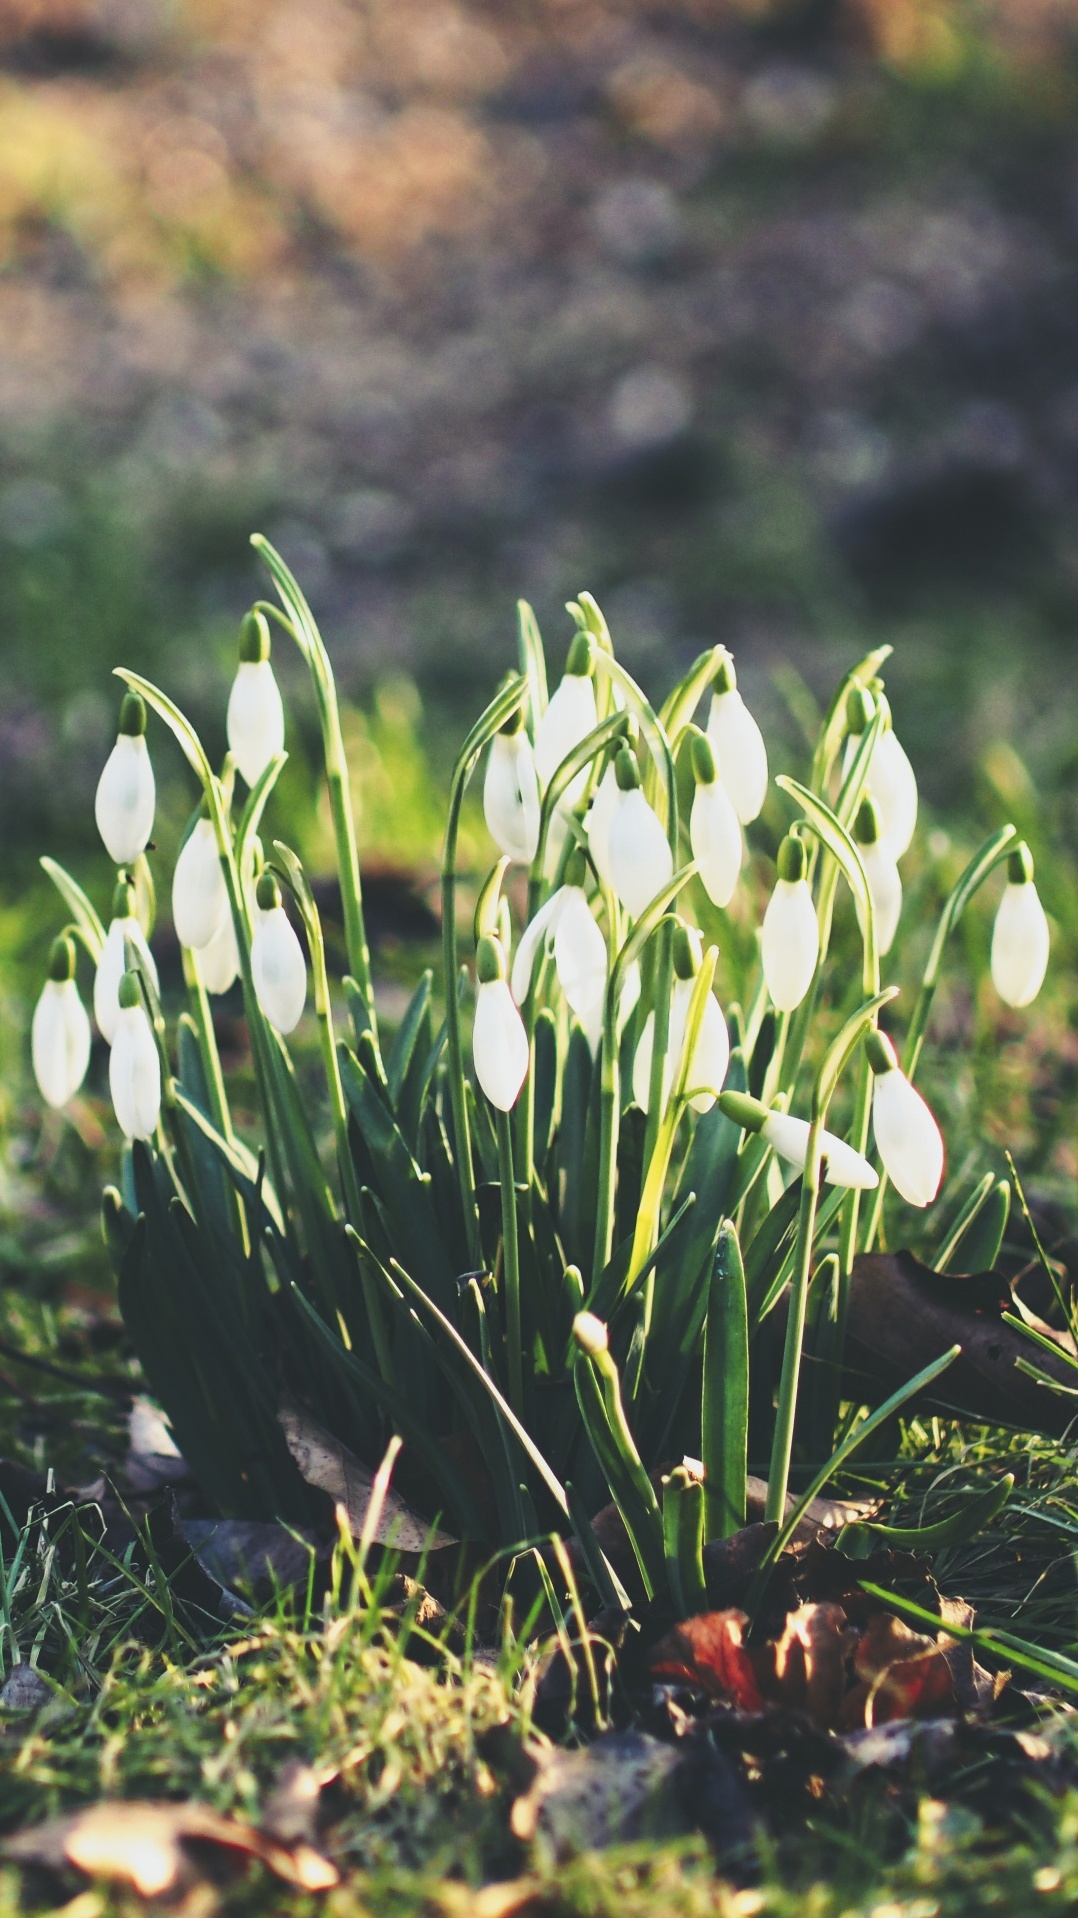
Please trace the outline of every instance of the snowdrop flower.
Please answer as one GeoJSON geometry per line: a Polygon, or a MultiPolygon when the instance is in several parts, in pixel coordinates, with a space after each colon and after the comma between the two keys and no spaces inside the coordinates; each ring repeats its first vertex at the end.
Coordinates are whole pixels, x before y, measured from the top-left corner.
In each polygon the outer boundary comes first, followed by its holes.
{"type": "Polygon", "coordinates": [[[937,1122],[924,1100],[900,1069],[893,1046],[883,1033],[872,1031],[866,1039],[866,1051],[874,1077],[872,1109],[874,1135],[881,1160],[894,1187],[909,1204],[923,1208],[935,1200],[942,1181],[944,1166],[944,1143],[937,1122]]]}
{"type": "Polygon", "coordinates": [[[532,749],[519,709],[492,740],[484,784],[484,813],[488,829],[502,853],[530,865],[537,849],[540,824],[539,788],[532,749]]]}
{"type": "Polygon", "coordinates": [[[713,904],[721,908],[728,906],[740,875],[743,853],[741,826],[733,803],[720,778],[712,743],[706,736],[698,735],[692,740],[692,762],[696,785],[690,816],[690,842],[701,880],[713,904]]]}
{"type": "Polygon", "coordinates": [[[272,872],[265,871],[260,875],[256,892],[256,918],[251,947],[251,966],[256,993],[262,1012],[279,1033],[287,1035],[296,1027],[304,1009],[307,988],[306,965],[303,949],[282,905],[280,889],[272,872]]]}
{"type": "Polygon", "coordinates": [[[478,984],[472,1040],[473,1063],[479,1084],[490,1103],[503,1112],[512,1110],[526,1078],[529,1065],[529,1045],[526,1031],[507,981],[504,949],[496,938],[486,936],[479,941],[476,963],[478,984]]]}
{"type": "MultiPolygon", "coordinates": [[[[903,857],[911,844],[917,821],[919,798],[913,765],[889,723],[876,744],[868,769],[866,792],[875,801],[880,819],[881,838],[896,861],[903,857]]],[[[843,765],[843,777],[848,774],[863,734],[874,715],[874,704],[871,694],[861,687],[851,691],[847,709],[850,730],[847,740],[843,765]]]]}
{"type": "Polygon", "coordinates": [[[668,883],[673,873],[673,860],[669,842],[656,814],[644,796],[635,759],[627,747],[618,750],[615,762],[617,797],[610,823],[608,838],[608,860],[613,888],[625,909],[634,917],[640,916],[659,890],[668,883]]]}
{"type": "Polygon", "coordinates": [[[198,953],[199,976],[206,991],[217,995],[227,992],[239,974],[240,960],[234,925],[230,910],[211,942],[198,953]]]}
{"type": "Polygon", "coordinates": [[[737,686],[733,661],[727,658],[720,666],[715,679],[707,730],[715,751],[724,782],[740,822],[745,825],[757,817],[763,807],[768,781],[768,766],[766,749],[759,726],[746,707],[737,686]]]}
{"type": "Polygon", "coordinates": [[[161,1102],[161,1069],[159,1052],[142,1000],[137,972],[126,971],[120,981],[118,1021],[109,1062],[110,1090],[117,1119],[127,1139],[147,1140],[152,1137],[159,1119],[161,1102]]]}
{"type": "Polygon", "coordinates": [[[88,1066],[91,1044],[90,1020],[78,993],[75,977],[76,954],[72,939],[63,935],[54,942],[50,955],[48,975],[34,1011],[31,1032],[32,1061],[37,1084],[48,1105],[62,1108],[80,1088],[88,1066]]]}
{"type": "Polygon", "coordinates": [[[138,694],[126,693],[121,704],[117,739],[99,778],[95,800],[95,816],[99,833],[112,860],[119,866],[132,866],[145,849],[152,831],[155,807],[155,782],[145,738],[147,716],[145,704],[138,694]]]}
{"type": "MultiPolygon", "coordinates": [[[[720,1108],[741,1127],[761,1135],[777,1154],[803,1173],[807,1160],[810,1126],[808,1122],[783,1112],[771,1110],[749,1095],[735,1092],[724,1092],[719,1099],[720,1108]]],[[[821,1137],[821,1151],[825,1166],[825,1181],[833,1186],[868,1190],[878,1186],[878,1176],[868,1160],[837,1136],[825,1130],[821,1137]]]]}
{"type": "Polygon", "coordinates": [[[98,1026],[109,1045],[113,1044],[119,1020],[119,987],[127,967],[126,942],[130,942],[155,991],[160,990],[157,969],[135,912],[134,887],[126,880],[120,880],[114,893],[112,917],[95,974],[93,998],[94,1014],[98,1026]]]}
{"type": "Polygon", "coordinates": [[[878,952],[881,957],[889,952],[894,941],[902,909],[902,885],[894,855],[881,836],[879,816],[874,800],[867,797],[862,801],[854,823],[854,837],[857,842],[874,906],[878,952]]]}
{"type": "Polygon", "coordinates": [[[576,849],[566,864],[565,884],[550,896],[524,931],[514,959],[511,976],[511,992],[518,1006],[523,1004],[530,989],[536,957],[542,946],[552,947],[559,984],[570,1007],[590,1034],[600,1026],[607,973],[607,953],[605,941],[591,911],[584,888],[585,867],[582,853],[576,849]]]}
{"type": "MultiPolygon", "coordinates": [[[[537,728],[534,753],[535,768],[541,786],[545,789],[562,761],[598,724],[595,691],[592,676],[592,650],[589,635],[578,632],[570,648],[564,676],[549,701],[537,728]]],[[[567,787],[562,803],[569,811],[577,803],[587,777],[586,767],[567,787]]]]}
{"type": "MultiPolygon", "coordinates": [[[[723,1012],[710,991],[704,1003],[703,1019],[686,1080],[687,1089],[695,1095],[689,1100],[694,1110],[704,1112],[711,1108],[727,1074],[730,1052],[728,1032],[723,1012]]],[[[663,1106],[667,1103],[685,1049],[689,1010],[699,963],[698,944],[684,926],[676,929],[674,951],[675,978],[670,1001],[667,1049],[663,1075],[663,1106]]],[[[649,1109],[655,1021],[653,1011],[647,1016],[637,1044],[632,1074],[634,1100],[645,1112],[649,1109]]]]}
{"type": "Polygon", "coordinates": [[[267,621],[261,613],[252,611],[246,617],[241,628],[238,667],[228,700],[226,727],[229,749],[248,787],[254,787],[269,762],[284,750],[284,715],[281,697],[270,662],[270,634],[267,621]]]}
{"type": "Polygon", "coordinates": [[[806,857],[801,840],[788,834],[780,846],[777,860],[778,876],[762,925],[762,963],[769,994],[778,1012],[791,1012],[803,1001],[815,975],[819,954],[819,927],[810,888],[804,876],[806,857]]]}
{"type": "Polygon", "coordinates": [[[585,820],[590,855],[601,884],[606,890],[614,890],[614,885],[610,862],[609,844],[610,828],[619,801],[619,790],[613,760],[602,775],[585,820]]]}
{"type": "Polygon", "coordinates": [[[175,929],[181,945],[199,951],[209,946],[222,929],[225,920],[230,917],[229,900],[213,825],[208,817],[201,816],[182,846],[175,868],[172,890],[172,906],[175,929]]]}
{"type": "Polygon", "coordinates": [[[1044,980],[1050,953],[1050,936],[1048,922],[1035,885],[1033,862],[1027,847],[1022,843],[1009,856],[1007,881],[994,922],[991,950],[991,974],[997,993],[1004,1002],[1015,1009],[1025,1007],[1035,999],[1044,980]]]}

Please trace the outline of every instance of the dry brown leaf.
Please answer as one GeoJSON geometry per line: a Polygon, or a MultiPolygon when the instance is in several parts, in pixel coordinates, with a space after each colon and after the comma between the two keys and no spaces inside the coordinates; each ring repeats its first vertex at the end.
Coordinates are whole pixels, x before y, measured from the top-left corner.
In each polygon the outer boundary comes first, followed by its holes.
{"type": "Polygon", "coordinates": [[[669,1837],[685,1831],[686,1821],[674,1787],[682,1756],[676,1748],[646,1734],[634,1731],[605,1735],[583,1750],[567,1751],[549,1748],[528,1791],[514,1802],[510,1827],[517,1838],[532,1843],[554,1863],[580,1853],[647,1837],[669,1837]]]}
{"type": "Polygon", "coordinates": [[[664,1682],[690,1685],[704,1690],[709,1696],[726,1699],[745,1712],[763,1711],[765,1702],[759,1687],[753,1657],[743,1644],[748,1618],[744,1612],[732,1609],[698,1615],[680,1623],[656,1645],[651,1658],[651,1676],[664,1682]]]}
{"type": "Polygon", "coordinates": [[[771,1650],[770,1670],[764,1675],[764,1658],[758,1654],[756,1662],[763,1690],[786,1708],[803,1711],[822,1729],[832,1729],[841,1722],[844,1697],[848,1688],[847,1662],[857,1642],[857,1634],[850,1626],[842,1605],[832,1602],[804,1604],[788,1615],[782,1635],[763,1651],[771,1650]]]}
{"type": "MultiPolygon", "coordinates": [[[[288,1401],[279,1409],[278,1416],[288,1448],[305,1482],[327,1493],[346,1514],[349,1527],[357,1538],[362,1532],[368,1515],[375,1476],[344,1445],[325,1430],[301,1407],[288,1401]]],[[[456,1537],[433,1527],[421,1517],[390,1487],[386,1490],[373,1534],[373,1543],[416,1555],[458,1544],[456,1537]]]]}
{"type": "Polygon", "coordinates": [[[326,1890],[339,1883],[339,1873],[331,1862],[307,1843],[288,1848],[257,1829],[216,1813],[198,1803],[102,1802],[14,1835],[2,1846],[6,1856],[17,1863],[58,1871],[72,1865],[90,1877],[128,1885],[143,1897],[169,1896],[198,1878],[197,1846],[206,1845],[259,1860],[283,1880],[307,1891],[326,1890]]]}

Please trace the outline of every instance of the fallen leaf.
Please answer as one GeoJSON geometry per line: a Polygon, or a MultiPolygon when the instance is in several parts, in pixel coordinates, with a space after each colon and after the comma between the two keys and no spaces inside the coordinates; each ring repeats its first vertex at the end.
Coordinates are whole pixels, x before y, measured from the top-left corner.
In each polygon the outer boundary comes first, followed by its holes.
{"type": "Polygon", "coordinates": [[[552,1747],[544,1757],[529,1790],[514,1802],[510,1822],[515,1837],[533,1844],[546,1862],[559,1863],[579,1853],[648,1838],[672,1837],[686,1833],[689,1825],[674,1786],[681,1760],[677,1749],[647,1734],[631,1731],[607,1734],[583,1750],[567,1751],[552,1747]]]}
{"type": "MultiPolygon", "coordinates": [[[[277,1413],[288,1448],[305,1482],[325,1492],[344,1510],[350,1528],[357,1538],[362,1532],[368,1515],[375,1476],[341,1442],[325,1430],[299,1405],[287,1401],[277,1413]]],[[[456,1545],[459,1540],[424,1521],[391,1487],[387,1489],[373,1534],[373,1543],[409,1553],[420,1554],[456,1545]]]]}
{"type": "Polygon", "coordinates": [[[130,1484],[139,1492],[153,1492],[164,1486],[189,1482],[192,1478],[191,1471],[175,1443],[163,1412],[153,1401],[143,1394],[133,1400],[128,1416],[128,1435],[129,1447],[125,1467],[130,1484]]]}
{"type": "Polygon", "coordinates": [[[50,1686],[37,1670],[25,1663],[19,1663],[11,1672],[0,1689],[0,1709],[12,1712],[34,1712],[54,1695],[50,1686]]]}
{"type": "Polygon", "coordinates": [[[195,1803],[157,1803],[138,1801],[106,1801],[53,1819],[5,1841],[3,1853],[14,1862],[58,1871],[72,1865],[88,1876],[128,1885],[144,1897],[168,1896],[199,1878],[197,1848],[202,1845],[258,1860],[286,1882],[309,1891],[328,1889],[339,1883],[339,1873],[329,1860],[306,1843],[289,1848],[256,1828],[242,1824],[195,1803]]]}
{"type": "MultiPolygon", "coordinates": [[[[840,1724],[848,1683],[847,1665],[857,1643],[857,1634],[850,1626],[844,1608],[835,1602],[805,1604],[789,1614],[783,1632],[771,1647],[770,1669],[759,1680],[765,1691],[789,1709],[804,1711],[820,1728],[831,1729],[840,1724]]],[[[758,1671],[764,1662],[757,1657],[758,1671]]]]}
{"type": "Polygon", "coordinates": [[[730,1609],[695,1616],[680,1623],[657,1644],[651,1658],[651,1676],[664,1682],[698,1687],[711,1697],[725,1699],[744,1712],[763,1711],[765,1702],[758,1683],[753,1657],[743,1643],[748,1620],[746,1613],[730,1609]]]}
{"type": "Polygon", "coordinates": [[[912,1403],[989,1422],[1061,1436],[1074,1420],[1074,1400],[1055,1395],[1018,1368],[1018,1359],[1030,1361],[1064,1385],[1073,1386],[1076,1374],[1064,1355],[1068,1339],[1029,1314],[1030,1322],[1061,1349],[1059,1357],[1034,1346],[1001,1316],[1014,1306],[1008,1282],[995,1273],[960,1276],[936,1273],[907,1251],[861,1256],[854,1263],[849,1296],[845,1379],[849,1394],[876,1405],[955,1343],[962,1347],[961,1355],[945,1373],[935,1391],[912,1403]]]}

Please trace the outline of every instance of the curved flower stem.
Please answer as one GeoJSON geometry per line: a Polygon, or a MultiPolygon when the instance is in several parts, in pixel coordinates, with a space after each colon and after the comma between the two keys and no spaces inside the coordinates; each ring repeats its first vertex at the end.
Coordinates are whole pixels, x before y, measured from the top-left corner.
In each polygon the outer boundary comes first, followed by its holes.
{"type": "MultiPolygon", "coordinates": [[[[184,974],[189,996],[191,1016],[195,1029],[209,1097],[210,1115],[223,1139],[231,1145],[235,1139],[208,997],[199,972],[197,952],[181,947],[184,974]]],[[[245,1205],[230,1179],[227,1183],[230,1207],[245,1257],[250,1254],[250,1240],[245,1205]]]]}
{"type": "Polygon", "coordinates": [[[371,1029],[377,1043],[377,1030],[369,949],[365,928],[355,822],[333,669],[312,612],[290,569],[262,535],[253,535],[251,543],[269,570],[289,617],[286,623],[306,661],[312,677],[320,717],[326,778],[338,860],[338,869],[349,968],[364,997],[371,1029]]]}
{"type": "Polygon", "coordinates": [[[499,1109],[496,1114],[502,1223],[503,1270],[505,1287],[505,1320],[509,1403],[519,1418],[523,1416],[524,1404],[518,1228],[513,1157],[511,1114],[499,1109]]]}
{"type": "Polygon", "coordinates": [[[458,990],[458,949],[456,919],[456,859],[461,809],[467,784],[482,749],[527,697],[528,683],[524,676],[514,675],[488,706],[467,737],[455,764],[450,790],[441,877],[443,974],[445,995],[447,1065],[454,1133],[454,1146],[464,1225],[470,1258],[478,1271],[482,1256],[465,1088],[458,990]]]}
{"type": "MultiPolygon", "coordinates": [[[[677,1075],[666,1110],[662,1112],[654,1149],[648,1162],[636,1222],[630,1260],[623,1291],[629,1292],[650,1259],[658,1237],[665,1180],[679,1124],[692,1096],[703,1089],[689,1084],[694,1056],[702,1027],[706,1001],[712,988],[719,951],[712,946],[704,957],[696,978],[686,1020],[685,1038],[677,1075]]],[[[654,1270],[649,1275],[645,1292],[644,1333],[650,1328],[654,1270]]]]}

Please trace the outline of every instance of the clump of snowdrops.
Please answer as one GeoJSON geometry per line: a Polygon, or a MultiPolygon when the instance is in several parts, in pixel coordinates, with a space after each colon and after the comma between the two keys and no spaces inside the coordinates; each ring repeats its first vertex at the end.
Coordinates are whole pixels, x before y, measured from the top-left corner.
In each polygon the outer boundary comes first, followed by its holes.
{"type": "MultiPolygon", "coordinates": [[[[89,957],[123,1155],[103,1210],[124,1316],[147,1376],[208,1496],[224,1514],[303,1520],[312,1507],[278,1418],[284,1401],[298,1402],[370,1468],[401,1438],[400,1482],[420,1515],[496,1556],[554,1532],[572,1535],[602,1597],[628,1602],[590,1521],[612,1499],[631,1540],[643,1589],[687,1610],[704,1601],[703,1546],[744,1523],[749,1430],[765,1446],[776,1553],[800,1510],[786,1499],[795,1465],[801,1505],[879,1422],[951,1363],[953,1350],[860,1421],[842,1401],[842,1328],[854,1260],[878,1242],[886,1186],[912,1208],[932,1204],[943,1180],[944,1141],[914,1081],[949,936],[977,888],[1005,867],[990,956],[996,992],[1012,1007],[1032,1001],[1048,965],[1048,930],[1028,851],[1009,826],[988,838],[944,903],[915,1005],[903,1016],[883,975],[902,925],[901,863],[916,830],[918,791],[879,677],[889,648],[858,662],[838,687],[805,779],[776,778],[787,817],[745,1004],[722,1006],[714,988],[719,948],[691,916],[718,928],[746,880],[772,771],[725,647],[705,651],[657,710],[618,660],[600,608],[588,594],[569,607],[575,629],[554,690],[534,615],[520,606],[520,659],[464,742],[450,785],[442,876],[443,980],[424,976],[389,1046],[379,1029],[364,922],[357,843],[331,665],[302,591],[274,550],[256,539],[281,603],[260,602],[245,619],[227,717],[229,756],[217,774],[189,722],[163,692],[127,668],[118,738],[97,788],[96,822],[118,873],[107,926],[69,875],[45,861],[70,910],[33,1020],[33,1059],[44,1098],[62,1107],[83,1082],[92,1037],[75,978],[79,948],[89,957]],[[350,975],[331,990],[319,913],[300,859],[262,824],[286,755],[284,714],[269,655],[274,625],[305,657],[320,718],[350,975]],[[154,780],[145,732],[151,712],[174,734],[197,780],[196,802],[170,886],[188,1001],[169,1035],[149,941],[154,780]],[[211,1000],[240,980],[261,1117],[257,1134],[239,1135],[216,1048],[211,1000]],[[465,787],[482,770],[485,818],[501,855],[478,889],[472,942],[460,928],[456,842],[465,787]],[[312,998],[334,1151],[319,1151],[320,1113],[304,1104],[286,1043],[312,998]],[[853,896],[861,963],[832,959],[832,922],[841,890],[853,896]],[[786,1328],[768,1337],[781,1300],[786,1328]]],[[[948,1251],[996,1217],[998,1190],[988,1179],[950,1226],[948,1251]]]]}

